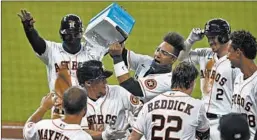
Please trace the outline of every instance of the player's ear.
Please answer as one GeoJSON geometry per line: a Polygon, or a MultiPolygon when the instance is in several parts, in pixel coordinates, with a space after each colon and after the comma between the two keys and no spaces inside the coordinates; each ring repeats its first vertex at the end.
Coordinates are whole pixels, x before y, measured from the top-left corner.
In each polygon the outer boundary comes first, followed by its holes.
{"type": "Polygon", "coordinates": [[[242,53],[242,52],[238,47],[236,50],[236,53],[239,57],[242,53]]]}
{"type": "Polygon", "coordinates": [[[85,81],[85,86],[91,86],[91,82],[89,81],[85,81]]]}

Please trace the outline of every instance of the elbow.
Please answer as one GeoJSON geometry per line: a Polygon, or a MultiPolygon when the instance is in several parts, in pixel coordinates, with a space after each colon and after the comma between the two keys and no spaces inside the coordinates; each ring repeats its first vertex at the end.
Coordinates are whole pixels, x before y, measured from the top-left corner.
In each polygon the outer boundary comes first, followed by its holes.
{"type": "Polygon", "coordinates": [[[120,82],[120,86],[121,86],[127,90],[132,94],[135,96],[142,97],[144,96],[140,85],[138,81],[134,80],[133,78],[129,78],[129,79],[121,83],[120,82]]]}

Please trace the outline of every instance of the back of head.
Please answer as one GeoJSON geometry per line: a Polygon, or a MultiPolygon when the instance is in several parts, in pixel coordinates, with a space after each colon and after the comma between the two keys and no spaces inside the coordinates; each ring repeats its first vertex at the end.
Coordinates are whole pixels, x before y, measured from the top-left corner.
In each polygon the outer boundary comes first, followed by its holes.
{"type": "Polygon", "coordinates": [[[240,31],[236,31],[232,32],[230,36],[231,44],[234,50],[240,49],[243,53],[245,57],[252,60],[256,58],[257,48],[256,38],[249,32],[244,30],[238,30],[240,31]]]}
{"type": "Polygon", "coordinates": [[[205,34],[208,38],[209,37],[217,36],[218,38],[219,43],[223,44],[228,42],[229,40],[229,35],[231,32],[231,28],[229,24],[225,19],[219,18],[216,18],[209,20],[205,25],[204,31],[205,29],[205,34]]]}
{"type": "Polygon", "coordinates": [[[188,89],[190,88],[190,84],[196,79],[199,73],[198,72],[198,71],[194,65],[195,64],[188,62],[184,61],[180,63],[179,63],[172,72],[172,75],[171,88],[183,88],[188,89]]]}
{"type": "Polygon", "coordinates": [[[83,29],[83,25],[81,20],[80,17],[74,14],[70,14],[66,15],[62,18],[61,23],[61,24],[59,32],[61,37],[63,41],[68,43],[72,42],[76,39],[78,40],[82,38],[83,29]]]}
{"type": "Polygon", "coordinates": [[[63,99],[63,107],[65,111],[66,114],[72,115],[79,114],[82,110],[86,108],[87,102],[87,94],[86,90],[80,88],[75,86],[71,87],[64,92],[63,99]]]}
{"type": "Polygon", "coordinates": [[[221,138],[221,139],[226,140],[248,140],[250,139],[250,135],[249,126],[247,120],[247,116],[244,114],[235,113],[232,113],[222,116],[220,120],[219,121],[219,125],[218,129],[220,130],[221,138]]]}
{"type": "Polygon", "coordinates": [[[175,55],[176,55],[178,56],[181,50],[183,50],[185,48],[184,45],[184,38],[179,34],[175,32],[170,32],[168,33],[164,36],[163,41],[167,42],[168,43],[174,47],[175,49],[175,55]]]}

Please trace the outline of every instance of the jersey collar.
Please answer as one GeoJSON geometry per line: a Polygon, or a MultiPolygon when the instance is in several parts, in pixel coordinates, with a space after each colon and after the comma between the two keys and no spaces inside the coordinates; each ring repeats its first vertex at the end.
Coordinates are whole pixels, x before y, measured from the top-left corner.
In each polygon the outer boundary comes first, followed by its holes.
{"type": "Polygon", "coordinates": [[[60,119],[55,119],[53,120],[52,121],[53,125],[60,129],[65,130],[82,130],[81,126],[78,124],[68,124],[64,122],[60,119]]]}

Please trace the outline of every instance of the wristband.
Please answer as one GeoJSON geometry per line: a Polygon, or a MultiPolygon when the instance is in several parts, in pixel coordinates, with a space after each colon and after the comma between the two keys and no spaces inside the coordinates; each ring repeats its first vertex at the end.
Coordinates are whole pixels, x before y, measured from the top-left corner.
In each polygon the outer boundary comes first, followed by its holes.
{"type": "Polygon", "coordinates": [[[114,65],[114,69],[116,77],[118,77],[125,74],[129,73],[129,72],[123,60],[122,62],[120,62],[114,65]]]}

